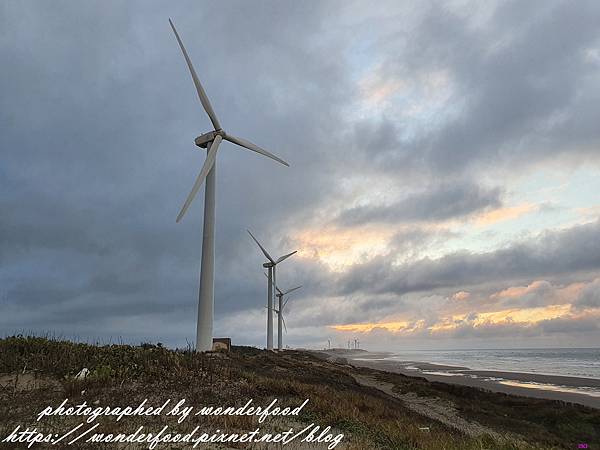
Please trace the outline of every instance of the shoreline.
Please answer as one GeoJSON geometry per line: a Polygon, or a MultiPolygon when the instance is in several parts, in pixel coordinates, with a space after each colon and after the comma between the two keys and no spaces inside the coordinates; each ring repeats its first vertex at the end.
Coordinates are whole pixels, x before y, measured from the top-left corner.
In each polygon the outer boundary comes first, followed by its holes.
{"type": "Polygon", "coordinates": [[[600,410],[600,379],[569,376],[493,370],[474,370],[467,367],[438,364],[409,360],[397,360],[387,359],[394,353],[370,353],[366,351],[340,350],[320,351],[326,358],[340,362],[344,360],[354,366],[401,374],[406,376],[424,378],[428,381],[474,387],[494,392],[520,396],[555,400],[587,406],[600,410]]]}

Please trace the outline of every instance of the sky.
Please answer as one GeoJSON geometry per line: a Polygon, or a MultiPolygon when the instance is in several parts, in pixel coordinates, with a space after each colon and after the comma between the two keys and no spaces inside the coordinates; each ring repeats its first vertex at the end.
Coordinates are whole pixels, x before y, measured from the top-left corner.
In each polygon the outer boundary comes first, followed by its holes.
{"type": "Polygon", "coordinates": [[[595,347],[600,338],[600,2],[518,1],[378,2],[377,9],[362,1],[193,1],[59,1],[53,2],[4,0],[0,6],[0,335],[35,333],[94,342],[160,342],[180,348],[194,342],[202,233],[203,189],[179,225],[174,221],[204,161],[204,151],[194,145],[194,137],[212,130],[167,19],[173,19],[224,129],[254,142],[289,162],[289,168],[224,141],[218,155],[215,305],[215,336],[231,336],[234,344],[265,346],[266,284],[262,271],[263,255],[246,232],[248,228],[274,256],[299,250],[278,267],[279,287],[304,286],[292,294],[287,307],[285,344],[294,347],[346,346],[349,340],[358,339],[362,348],[376,350],[563,347],[595,347]]]}

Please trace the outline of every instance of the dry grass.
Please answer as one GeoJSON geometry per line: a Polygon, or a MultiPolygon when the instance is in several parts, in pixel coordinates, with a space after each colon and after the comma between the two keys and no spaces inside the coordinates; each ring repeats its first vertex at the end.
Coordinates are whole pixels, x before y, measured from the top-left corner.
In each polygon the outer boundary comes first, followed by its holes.
{"type": "MultiPolygon", "coordinates": [[[[572,443],[561,440],[544,428],[545,421],[535,422],[545,432],[528,439],[528,444],[495,441],[489,437],[469,438],[441,424],[411,412],[402,402],[377,390],[359,385],[351,374],[365,371],[327,362],[305,352],[289,351],[279,354],[248,347],[236,347],[228,354],[200,354],[189,351],[174,351],[151,345],[136,347],[121,345],[96,346],[32,337],[19,336],[0,340],[0,376],[10,375],[0,388],[0,437],[6,436],[18,424],[33,424],[38,413],[47,405],[58,405],[66,397],[74,404],[84,401],[113,406],[136,405],[146,398],[153,405],[161,404],[167,399],[185,399],[190,405],[242,405],[252,398],[255,404],[265,405],[277,397],[282,404],[297,405],[307,398],[311,400],[297,419],[272,418],[260,426],[254,416],[196,416],[178,425],[175,419],[162,416],[141,419],[136,417],[124,418],[119,424],[110,418],[99,419],[102,432],[132,432],[141,424],[156,430],[167,424],[183,432],[189,431],[197,425],[204,429],[218,429],[236,432],[250,431],[259,426],[270,431],[301,427],[311,423],[330,425],[345,435],[343,449],[432,449],[465,450],[535,448],[573,448],[572,443]],[[72,376],[84,367],[90,368],[91,375],[84,381],[75,380],[72,376]],[[419,427],[429,427],[431,431],[422,431],[419,427]],[[13,381],[18,373],[22,381],[13,381]],[[23,383],[26,377],[29,381],[29,388],[23,383]]],[[[49,431],[63,432],[78,422],[75,418],[44,418],[43,427],[49,431]]],[[[423,395],[452,395],[421,379],[410,388],[423,395]]],[[[394,377],[385,379],[406,390],[409,381],[394,377]]],[[[468,417],[478,416],[477,411],[467,409],[469,401],[465,400],[459,405],[468,417]]],[[[494,426],[510,432],[511,423],[490,420],[494,426]]],[[[276,445],[264,446],[230,445],[230,448],[281,448],[276,445]]],[[[579,427],[595,426],[597,418],[589,416],[579,427]]],[[[480,399],[475,393],[465,391],[455,395],[480,399]]],[[[81,443],[68,448],[95,448],[81,443]]],[[[486,401],[486,408],[494,402],[491,396],[486,401]]],[[[327,448],[323,444],[304,448],[327,448]]],[[[285,449],[303,448],[295,444],[285,449]]]]}

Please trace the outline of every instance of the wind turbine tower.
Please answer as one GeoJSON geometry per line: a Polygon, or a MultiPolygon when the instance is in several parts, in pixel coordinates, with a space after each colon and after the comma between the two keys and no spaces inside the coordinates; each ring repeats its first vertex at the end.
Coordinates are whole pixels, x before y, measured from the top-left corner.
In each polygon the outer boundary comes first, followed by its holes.
{"type": "Polygon", "coordinates": [[[212,123],[214,130],[201,135],[195,139],[196,146],[207,149],[207,155],[205,161],[185,202],[175,222],[181,220],[206,178],[205,193],[202,250],[196,341],[196,351],[211,351],[213,343],[214,289],[215,231],[216,165],[217,152],[222,141],[226,140],[244,148],[268,157],[288,167],[288,163],[269,152],[246,140],[226,133],[223,129],[202,86],[186,50],[172,21],[168,19],[185,59],[197,92],[200,102],[212,123]]]}
{"type": "Polygon", "coordinates": [[[268,269],[268,273],[267,278],[268,278],[267,299],[267,350],[273,350],[273,291],[272,287],[276,284],[276,265],[288,258],[298,251],[294,251],[284,255],[275,260],[270,255],[249,230],[247,231],[256,244],[257,244],[268,261],[262,264],[264,268],[268,269]]]}
{"type": "Polygon", "coordinates": [[[283,312],[289,300],[289,298],[283,303],[283,298],[290,293],[302,287],[301,285],[287,290],[283,292],[275,285],[275,288],[277,292],[276,295],[278,299],[278,311],[277,309],[278,317],[278,351],[282,351],[282,324],[286,329],[287,333],[287,328],[284,321],[283,312]]]}

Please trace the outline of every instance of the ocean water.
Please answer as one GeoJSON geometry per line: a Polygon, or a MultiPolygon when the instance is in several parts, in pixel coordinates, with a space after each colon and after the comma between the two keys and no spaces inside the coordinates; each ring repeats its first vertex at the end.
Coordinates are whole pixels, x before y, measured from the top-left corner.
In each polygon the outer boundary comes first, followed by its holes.
{"type": "Polygon", "coordinates": [[[490,350],[429,350],[401,351],[386,359],[421,362],[466,367],[473,370],[491,370],[580,377],[600,379],[600,348],[563,348],[561,349],[512,349],[490,350]]]}

